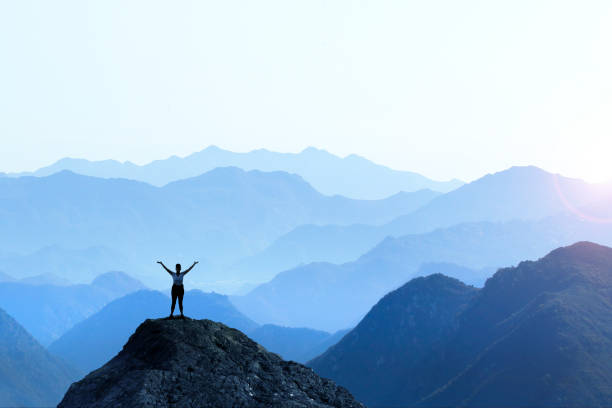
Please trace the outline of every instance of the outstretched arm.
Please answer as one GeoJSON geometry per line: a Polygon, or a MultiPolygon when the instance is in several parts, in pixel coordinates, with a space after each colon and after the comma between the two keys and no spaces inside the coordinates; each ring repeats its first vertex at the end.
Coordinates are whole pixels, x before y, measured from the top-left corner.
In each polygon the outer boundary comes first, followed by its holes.
{"type": "Polygon", "coordinates": [[[168,273],[172,274],[173,272],[164,265],[163,262],[159,261],[156,262],[161,265],[168,273]]]}
{"type": "Polygon", "coordinates": [[[192,270],[195,265],[198,264],[198,261],[195,261],[192,265],[192,266],[187,269],[184,273],[185,274],[192,270]]]}

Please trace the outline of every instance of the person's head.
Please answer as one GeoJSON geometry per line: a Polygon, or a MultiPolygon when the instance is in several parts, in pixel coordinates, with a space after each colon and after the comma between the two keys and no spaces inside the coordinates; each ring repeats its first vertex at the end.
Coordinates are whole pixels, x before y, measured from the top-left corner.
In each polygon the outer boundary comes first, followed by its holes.
{"type": "Polygon", "coordinates": [[[181,272],[181,264],[176,264],[176,272],[177,274],[181,272]]]}

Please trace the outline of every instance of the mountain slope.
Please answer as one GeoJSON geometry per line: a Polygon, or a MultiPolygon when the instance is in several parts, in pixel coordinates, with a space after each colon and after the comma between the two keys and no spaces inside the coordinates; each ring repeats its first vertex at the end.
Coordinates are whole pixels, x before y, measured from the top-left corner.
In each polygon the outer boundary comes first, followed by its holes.
{"type": "Polygon", "coordinates": [[[446,227],[460,223],[484,221],[501,222],[513,220],[535,220],[569,211],[571,207],[580,208],[607,197],[612,191],[612,186],[590,184],[581,180],[568,178],[549,173],[536,167],[514,167],[494,174],[490,174],[449,193],[436,198],[421,209],[392,221],[387,227],[390,234],[397,235],[430,231],[434,228],[446,227]]]}
{"type": "Polygon", "coordinates": [[[446,297],[444,287],[406,291],[417,286],[417,279],[381,300],[353,332],[322,356],[310,362],[317,372],[347,386],[371,405],[436,407],[443,406],[528,406],[551,407],[574,406],[611,406],[612,397],[612,249],[591,243],[581,242],[553,251],[538,261],[525,261],[515,267],[502,269],[486,282],[485,287],[448,310],[454,310],[449,319],[436,320],[444,314],[437,299],[446,297]],[[368,370],[355,371],[354,366],[382,362],[382,366],[373,368],[391,373],[386,384],[369,383],[371,374],[368,370]],[[433,334],[419,346],[425,332],[433,334]]]}
{"type": "Polygon", "coordinates": [[[423,378],[406,378],[406,372],[414,372],[422,365],[426,363],[426,358],[453,329],[459,312],[464,309],[477,292],[475,288],[467,286],[455,279],[437,274],[412,280],[400,288],[388,294],[379,301],[357,326],[336,345],[308,364],[324,377],[340,379],[342,384],[353,391],[356,397],[368,404],[380,406],[392,406],[398,403],[397,393],[400,388],[403,397],[410,395],[412,400],[419,400],[428,389],[423,378]]]}
{"type": "Polygon", "coordinates": [[[32,173],[13,174],[12,176],[21,176],[26,175],[45,176],[64,170],[68,170],[85,175],[107,178],[123,178],[142,181],[160,186],[176,180],[192,177],[209,171],[215,168],[233,166],[246,170],[281,171],[298,174],[324,194],[331,195],[337,194],[358,199],[381,199],[403,191],[414,191],[425,189],[443,192],[449,191],[461,185],[461,181],[455,180],[441,182],[430,180],[416,173],[394,170],[373,163],[355,154],[342,159],[323,150],[308,148],[298,154],[273,152],[262,149],[244,153],[235,153],[212,146],[184,158],[174,156],[164,160],[158,160],[143,166],[138,166],[128,162],[122,163],[111,160],[92,162],[86,160],[66,158],[32,173]]]}
{"type": "Polygon", "coordinates": [[[209,320],[147,320],[139,326],[118,355],[102,367],[71,386],[58,408],[115,407],[119,406],[192,407],[310,407],[324,408],[362,407],[346,390],[325,379],[320,378],[311,370],[297,363],[283,361],[277,355],[270,353],[239,331],[209,320]]]}
{"type": "Polygon", "coordinates": [[[0,307],[5,309],[41,343],[46,346],[59,337],[74,325],[101,309],[106,304],[112,300],[143,287],[142,283],[120,272],[115,272],[101,275],[88,285],[80,285],[58,286],[45,284],[41,285],[34,285],[17,281],[7,282],[0,282],[0,307]]]}
{"type": "Polygon", "coordinates": [[[57,404],[72,381],[78,376],[78,372],[74,369],[50,354],[9,315],[4,310],[0,309],[0,406],[23,406],[27,407],[44,406],[49,406],[57,404]]]}
{"type": "MultiPolygon", "coordinates": [[[[84,371],[88,372],[100,366],[117,354],[130,335],[143,319],[160,317],[169,315],[170,299],[159,291],[142,290],[131,294],[111,302],[98,312],[75,326],[49,346],[49,350],[84,371]]],[[[226,297],[218,294],[209,294],[195,290],[186,292],[184,302],[185,314],[197,318],[209,318],[246,331],[255,329],[257,325],[236,310],[226,297]]]]}

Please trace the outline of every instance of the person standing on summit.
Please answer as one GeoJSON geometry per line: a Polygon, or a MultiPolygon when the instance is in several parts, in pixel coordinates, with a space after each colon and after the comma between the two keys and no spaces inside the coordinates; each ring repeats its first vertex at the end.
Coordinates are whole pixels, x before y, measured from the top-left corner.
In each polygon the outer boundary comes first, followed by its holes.
{"type": "Polygon", "coordinates": [[[181,318],[184,318],[183,309],[183,300],[184,292],[183,279],[186,274],[191,271],[196,264],[198,264],[198,261],[196,261],[185,271],[181,274],[181,265],[176,263],[176,273],[173,272],[168,268],[161,261],[157,261],[171,276],[173,280],[173,283],[171,291],[172,300],[170,318],[173,318],[173,315],[177,298],[178,298],[179,307],[181,318]]]}

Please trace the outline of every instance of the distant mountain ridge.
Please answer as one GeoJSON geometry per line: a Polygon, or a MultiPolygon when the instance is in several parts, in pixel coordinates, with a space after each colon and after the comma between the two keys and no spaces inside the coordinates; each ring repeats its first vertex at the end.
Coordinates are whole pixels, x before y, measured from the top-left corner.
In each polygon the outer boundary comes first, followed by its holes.
{"type": "Polygon", "coordinates": [[[470,222],[506,222],[518,220],[528,220],[537,221],[546,217],[567,213],[580,217],[579,210],[583,210],[584,218],[589,221],[589,215],[612,219],[607,209],[612,197],[612,184],[592,184],[550,173],[532,166],[528,167],[513,167],[503,171],[485,176],[448,193],[435,197],[414,211],[398,217],[384,225],[302,225],[280,237],[261,252],[240,261],[230,272],[237,274],[249,267],[260,276],[269,276],[310,262],[329,262],[338,264],[353,261],[373,248],[386,237],[400,237],[404,235],[429,233],[435,230],[470,222]]]}
{"type": "Polygon", "coordinates": [[[479,291],[468,287],[460,282],[440,275],[414,279],[378,302],[356,328],[321,356],[308,363],[321,375],[335,380],[371,406],[413,406],[418,407],[477,406],[515,407],[519,406],[556,407],[584,406],[605,408],[612,404],[612,249],[585,241],[552,251],[540,260],[521,262],[518,266],[500,269],[479,291]]]}
{"type": "Polygon", "coordinates": [[[89,284],[67,285],[33,284],[21,281],[0,282],[0,307],[9,313],[36,338],[38,342],[46,346],[58,338],[74,325],[96,312],[110,301],[137,290],[144,289],[144,284],[122,272],[108,272],[99,276],[89,284]]]}
{"type": "Polygon", "coordinates": [[[409,192],[426,189],[442,192],[453,190],[463,184],[459,179],[443,182],[431,180],[416,173],[394,170],[374,163],[360,156],[352,155],[342,158],[322,150],[310,147],[299,153],[279,153],[261,149],[245,153],[236,153],[212,146],[183,158],[175,156],[162,160],[157,160],[142,166],[127,162],[122,163],[114,160],[92,161],[68,158],[62,159],[51,165],[32,172],[8,174],[6,176],[47,176],[62,170],[68,170],[85,175],[106,178],[123,178],[142,181],[158,186],[181,179],[190,178],[220,167],[234,166],[244,170],[283,171],[300,175],[316,189],[325,195],[339,195],[359,199],[382,199],[402,191],[409,192]]]}
{"type": "MultiPolygon", "coordinates": [[[[43,247],[66,248],[106,247],[111,254],[101,254],[103,260],[112,259],[112,253],[130,253],[129,260],[117,259],[122,264],[141,266],[133,272],[136,276],[156,279],[155,287],[167,278],[159,274],[151,275],[141,265],[155,266],[152,260],[180,255],[212,266],[231,262],[260,250],[279,236],[302,224],[351,224],[357,222],[381,224],[424,204],[438,194],[431,192],[402,193],[384,200],[354,200],[339,196],[329,197],[320,193],[298,176],[282,172],[245,171],[234,167],[216,169],[193,178],[173,182],[159,188],[142,182],[123,179],[101,179],[65,171],[46,177],[0,178],[0,223],[3,227],[0,244],[5,251],[30,252],[43,247]]],[[[11,262],[10,256],[2,268],[12,276],[11,269],[21,270],[18,262],[11,262]]],[[[70,253],[88,269],[92,269],[81,253],[70,253]]],[[[35,256],[29,259],[34,266],[41,257],[35,256]]],[[[43,251],[43,255],[55,256],[53,251],[43,251]]]]}
{"type": "Polygon", "coordinates": [[[461,224],[423,234],[411,234],[396,238],[387,238],[355,261],[338,265],[322,262],[307,264],[279,273],[274,279],[257,287],[245,295],[231,297],[233,303],[245,314],[258,322],[297,327],[310,327],[327,331],[333,331],[356,325],[359,319],[385,294],[417,276],[439,272],[443,272],[481,286],[488,274],[504,265],[513,265],[525,259],[533,259],[557,247],[581,240],[591,240],[612,246],[612,230],[610,224],[591,222],[567,214],[537,221],[489,222],[476,222],[461,224]]]}

